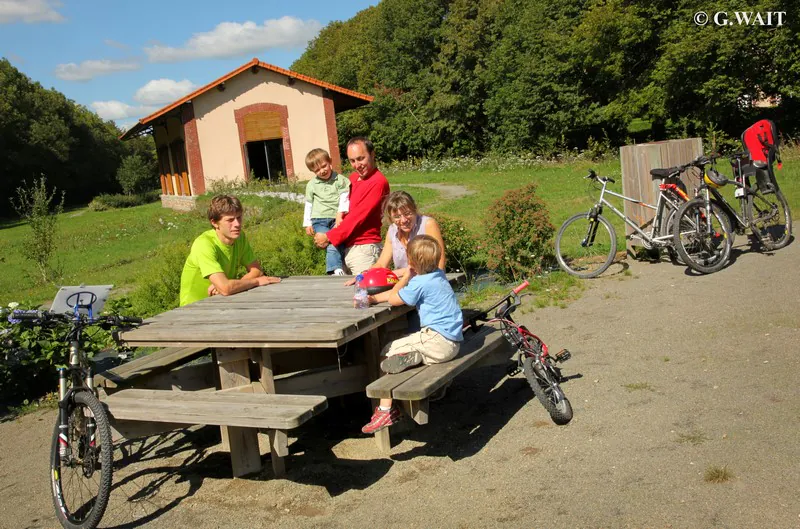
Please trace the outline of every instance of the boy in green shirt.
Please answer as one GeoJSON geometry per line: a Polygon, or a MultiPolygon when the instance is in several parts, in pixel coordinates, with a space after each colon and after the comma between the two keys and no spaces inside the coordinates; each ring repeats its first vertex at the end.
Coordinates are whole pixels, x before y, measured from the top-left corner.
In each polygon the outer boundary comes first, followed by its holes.
{"type": "Polygon", "coordinates": [[[280,282],[279,278],[265,276],[242,230],[242,221],[243,209],[240,201],[235,197],[227,195],[218,195],[213,198],[208,209],[208,218],[213,228],[205,232],[195,239],[181,274],[180,307],[207,297],[219,294],[225,296],[233,294],[259,286],[280,282]],[[246,268],[246,274],[240,279],[235,279],[239,268],[246,268]]]}
{"type": "MultiPolygon", "coordinates": [[[[306,166],[317,175],[309,181],[306,187],[305,204],[303,225],[308,236],[313,236],[317,233],[325,233],[342,222],[344,213],[348,213],[349,203],[350,181],[333,170],[330,156],[327,151],[317,148],[309,152],[306,157],[306,166]]],[[[344,275],[343,266],[343,248],[332,245],[328,245],[326,249],[326,273],[337,275],[344,275]]]]}

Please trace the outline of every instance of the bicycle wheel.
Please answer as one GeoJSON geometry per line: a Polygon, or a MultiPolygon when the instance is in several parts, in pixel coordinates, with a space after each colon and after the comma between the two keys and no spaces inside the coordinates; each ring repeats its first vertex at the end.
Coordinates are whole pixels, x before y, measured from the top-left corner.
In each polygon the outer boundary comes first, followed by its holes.
{"type": "Polygon", "coordinates": [[[678,211],[676,216],[679,220],[673,223],[674,245],[682,261],[695,271],[705,274],[716,272],[726,264],[730,256],[731,249],[730,228],[726,215],[712,205],[710,213],[706,211],[705,203],[702,198],[697,198],[685,203],[678,211]]]}
{"type": "Polygon", "coordinates": [[[561,268],[569,274],[582,278],[593,278],[604,272],[611,264],[616,253],[616,234],[612,225],[602,216],[598,215],[596,220],[591,219],[587,213],[573,215],[560,228],[555,241],[556,251],[556,257],[561,268]]]}
{"type": "Polygon", "coordinates": [[[748,215],[752,232],[757,236],[764,247],[769,250],[784,248],[789,243],[791,236],[791,225],[792,221],[789,206],[784,196],[779,190],[772,194],[764,195],[757,193],[748,196],[748,215]]]}
{"type": "MultiPolygon", "coordinates": [[[[677,208],[673,209],[670,208],[669,212],[666,214],[666,218],[662,223],[660,227],[660,236],[665,237],[672,236],[674,229],[673,227],[676,216],[677,208]]],[[[683,264],[680,260],[677,252],[674,247],[674,243],[665,247],[670,261],[673,265],[683,264]]]]}
{"type": "Polygon", "coordinates": [[[533,358],[526,356],[523,359],[523,370],[527,380],[533,391],[536,397],[544,407],[554,422],[559,425],[564,425],[570,422],[573,416],[573,411],[570,403],[561,389],[557,381],[552,380],[552,376],[543,369],[539,375],[534,371],[533,358]]]}
{"type": "Polygon", "coordinates": [[[88,391],[81,391],[74,394],[72,401],[68,406],[68,428],[63,439],[59,438],[58,421],[55,428],[51,450],[51,462],[50,466],[51,488],[56,515],[62,526],[68,529],[94,529],[100,521],[106,509],[111,488],[113,465],[113,449],[108,421],[105,410],[97,398],[88,391]],[[96,426],[93,437],[89,429],[92,418],[96,426]],[[66,442],[66,453],[62,457],[60,444],[66,442]]]}

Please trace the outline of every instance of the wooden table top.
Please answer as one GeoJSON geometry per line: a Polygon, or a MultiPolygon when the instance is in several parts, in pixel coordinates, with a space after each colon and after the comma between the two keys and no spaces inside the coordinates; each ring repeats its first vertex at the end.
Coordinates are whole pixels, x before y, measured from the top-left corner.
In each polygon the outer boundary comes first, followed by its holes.
{"type": "MultiPolygon", "coordinates": [[[[356,310],[353,306],[353,287],[344,286],[345,277],[337,276],[298,276],[284,278],[281,283],[257,288],[230,296],[214,296],[161,314],[147,320],[137,329],[120,332],[120,340],[131,346],[178,347],[202,346],[207,347],[247,347],[270,348],[331,347],[341,345],[410,311],[408,306],[392,307],[386,303],[356,310]]],[[[464,282],[464,274],[447,274],[452,285],[464,282]]]]}

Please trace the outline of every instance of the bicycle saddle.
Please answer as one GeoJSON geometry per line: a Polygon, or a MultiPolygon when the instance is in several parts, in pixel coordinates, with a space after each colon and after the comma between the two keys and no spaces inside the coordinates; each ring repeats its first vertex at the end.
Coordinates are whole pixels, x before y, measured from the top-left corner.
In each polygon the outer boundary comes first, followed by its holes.
{"type": "Polygon", "coordinates": [[[651,168],[650,173],[653,178],[668,178],[673,176],[674,174],[679,172],[678,167],[674,167],[670,168],[666,168],[652,169],[651,168]]]}

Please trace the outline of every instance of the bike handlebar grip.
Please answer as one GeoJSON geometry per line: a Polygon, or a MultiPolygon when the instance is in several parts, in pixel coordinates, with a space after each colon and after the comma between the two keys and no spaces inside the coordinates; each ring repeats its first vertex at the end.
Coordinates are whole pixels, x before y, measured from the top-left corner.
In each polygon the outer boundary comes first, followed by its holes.
{"type": "Polygon", "coordinates": [[[14,310],[11,315],[11,318],[20,321],[36,321],[44,318],[44,314],[42,311],[34,310],[14,310]]]}
{"type": "Polygon", "coordinates": [[[134,317],[129,317],[119,316],[119,321],[122,323],[140,324],[144,322],[142,318],[134,317]]]}
{"type": "Polygon", "coordinates": [[[529,283],[526,279],[523,283],[516,287],[513,291],[514,294],[518,294],[523,290],[529,286],[529,283]]]}

